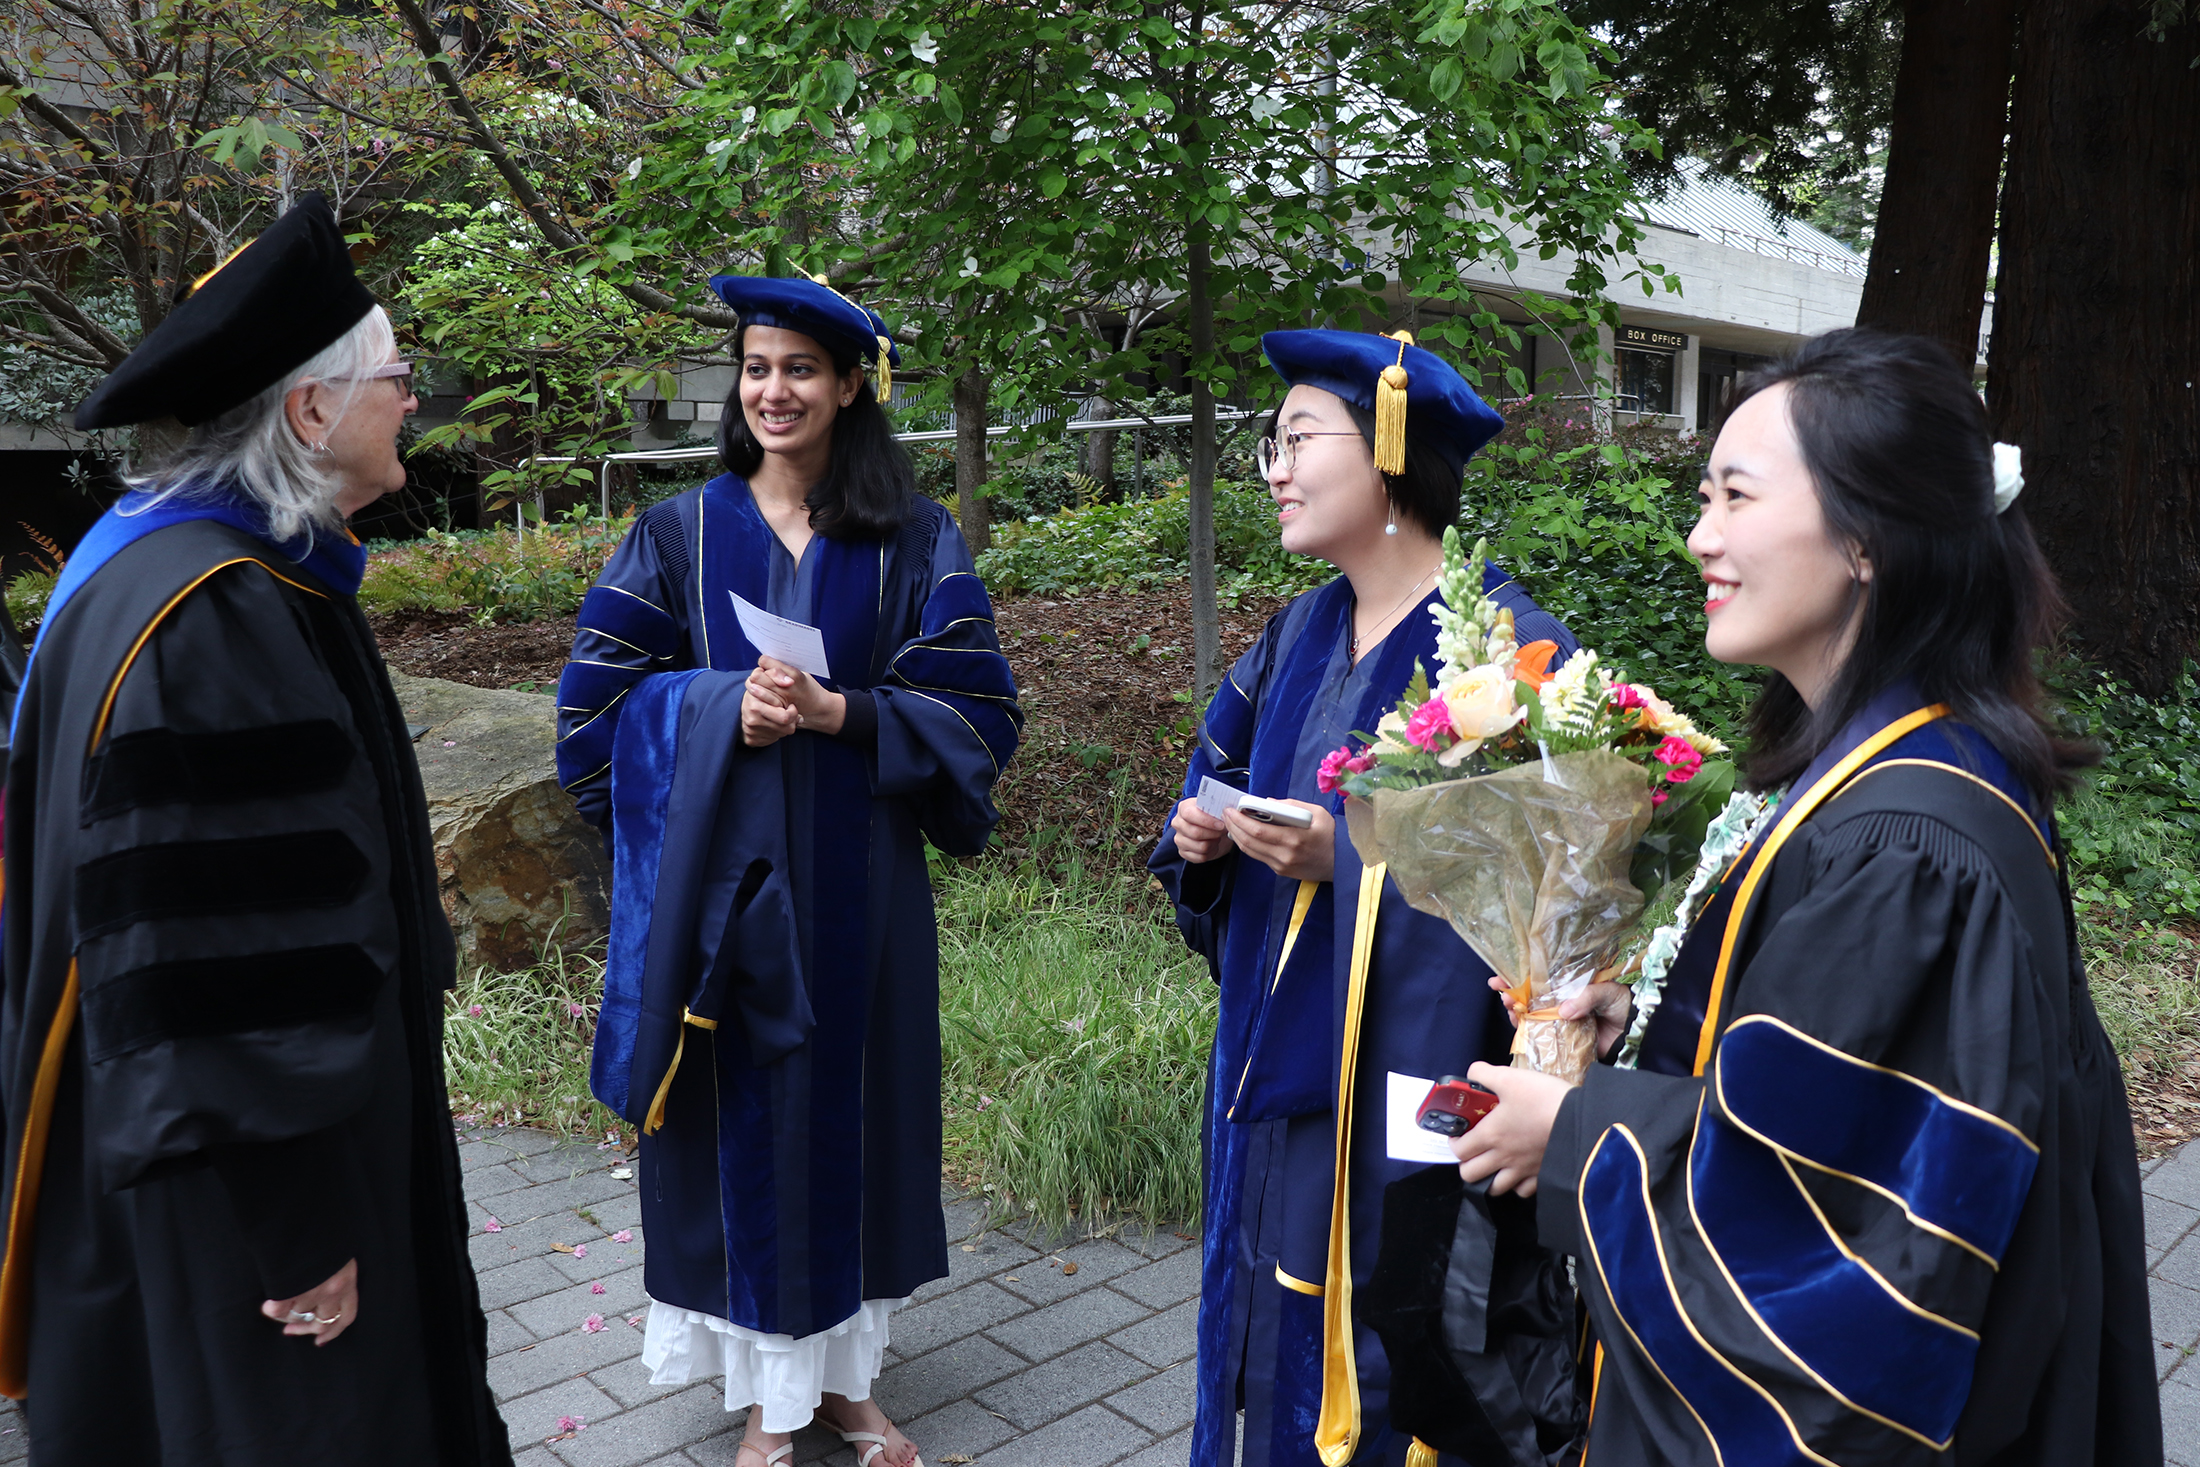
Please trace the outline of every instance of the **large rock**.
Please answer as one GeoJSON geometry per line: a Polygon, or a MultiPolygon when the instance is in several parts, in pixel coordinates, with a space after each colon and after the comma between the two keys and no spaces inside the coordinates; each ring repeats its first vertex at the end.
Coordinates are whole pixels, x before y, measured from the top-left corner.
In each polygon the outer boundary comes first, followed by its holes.
{"type": "Polygon", "coordinates": [[[557,785],[554,768],[554,700],[546,695],[482,689],[445,680],[410,677],[393,671],[390,676],[409,723],[429,728],[415,743],[433,829],[442,899],[465,959],[508,969],[528,965],[547,941],[569,946],[595,941],[607,931],[610,870],[599,833],[580,818],[571,800],[557,785]]]}

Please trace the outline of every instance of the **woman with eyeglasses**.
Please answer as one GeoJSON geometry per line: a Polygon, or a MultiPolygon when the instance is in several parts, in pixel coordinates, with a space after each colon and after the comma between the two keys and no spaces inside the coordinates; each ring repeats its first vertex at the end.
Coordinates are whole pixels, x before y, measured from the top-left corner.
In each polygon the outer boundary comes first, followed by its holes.
{"type": "Polygon", "coordinates": [[[169,417],[191,426],[178,452],[128,478],[131,490],[76,545],[46,610],[15,710],[7,762],[0,1067],[6,1234],[0,1269],[0,1391],[26,1401],[32,1456],[56,1467],[146,1462],[241,1467],[301,1462],[509,1464],[511,1451],[485,1380],[485,1326],[475,1285],[442,1055],[442,1012],[456,969],[412,741],[356,595],[367,557],[345,519],[405,483],[395,438],[415,403],[388,317],[356,279],[332,210],[313,195],[198,285],[79,409],[79,428],[110,428],[169,417]]]}
{"type": "MultiPolygon", "coordinates": [[[[1206,958],[1222,992],[1209,1073],[1195,1467],[1229,1467],[1240,1413],[1246,1467],[1403,1461],[1412,1441],[1387,1429],[1388,1368],[1379,1339],[1354,1323],[1352,1288],[1368,1279],[1381,1230],[1384,1188],[1416,1168],[1387,1159],[1383,1125],[1389,1073],[1437,1078],[1506,1055],[1511,1033],[1482,964],[1444,922],[1409,909],[1393,884],[1364,870],[1346,834],[1325,757],[1392,709],[1419,665],[1433,661],[1442,531],[1457,519],[1466,460],[1503,427],[1453,367],[1406,338],[1323,329],[1270,333],[1263,350],[1289,390],[1257,452],[1286,550],[1327,560],[1341,574],[1276,614],[1209,703],[1180,803],[1149,864],[1173,896],[1185,940],[1206,958]],[[1275,823],[1234,807],[1217,816],[1200,795],[1216,786],[1281,802],[1292,813],[1275,823]],[[1378,425],[1404,411],[1402,453],[1378,425]],[[1335,1125],[1341,1097],[1350,1101],[1351,1124],[1335,1125]]],[[[1513,613],[1522,645],[1548,639],[1562,658],[1576,641],[1495,565],[1485,590],[1513,613]]]]}

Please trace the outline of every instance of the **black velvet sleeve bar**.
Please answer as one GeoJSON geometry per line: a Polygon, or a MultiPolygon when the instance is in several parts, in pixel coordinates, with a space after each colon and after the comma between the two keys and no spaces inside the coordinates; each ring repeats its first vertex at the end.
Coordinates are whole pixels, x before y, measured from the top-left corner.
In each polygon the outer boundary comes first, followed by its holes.
{"type": "Polygon", "coordinates": [[[845,709],[842,726],[834,736],[842,742],[857,747],[868,749],[876,747],[878,730],[877,701],[869,690],[851,688],[843,691],[845,709]]]}
{"type": "Polygon", "coordinates": [[[279,1141],[209,1147],[208,1155],[229,1196],[268,1299],[289,1299],[326,1281],[359,1253],[355,1220],[370,1214],[352,1144],[341,1127],[279,1141]]]}

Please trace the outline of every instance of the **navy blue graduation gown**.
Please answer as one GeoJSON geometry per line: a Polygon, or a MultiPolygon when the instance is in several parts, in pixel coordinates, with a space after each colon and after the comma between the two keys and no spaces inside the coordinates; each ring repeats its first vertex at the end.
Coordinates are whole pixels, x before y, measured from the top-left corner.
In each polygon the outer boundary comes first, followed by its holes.
{"type": "Polygon", "coordinates": [[[920,497],[900,533],[883,540],[813,538],[798,564],[767,526],[744,481],[730,474],[646,512],[583,602],[573,655],[559,685],[559,776],[587,817],[610,830],[614,857],[613,934],[592,1081],[598,1098],[644,1128],[639,1168],[652,1298],[761,1331],[805,1337],[848,1319],[865,1299],[900,1298],[947,1271],[941,1207],[937,941],[924,846],[974,855],[997,820],[990,792],[1021,735],[1015,688],[965,542],[944,510],[920,497]],[[740,743],[740,688],[758,655],[739,630],[730,594],[822,630],[833,687],[849,697],[847,725],[832,738],[804,730],[759,750],[740,743]]]}
{"type": "Polygon", "coordinates": [[[2137,1170],[2120,1072],[2089,998],[2046,816],[1989,741],[1947,717],[1918,723],[1922,698],[1898,688],[1877,698],[1794,784],[1778,821],[1730,869],[1678,955],[1635,1071],[1596,1067],[1559,1110],[1540,1176],[1538,1222],[1544,1243],[1574,1255],[1597,1346],[1587,1459],[1601,1467],[1840,1463],[2141,1467],[2162,1462],[2137,1170]]]}
{"type": "MultiPolygon", "coordinates": [[[[1363,867],[1339,817],[1331,883],[1291,883],[1235,851],[1209,864],[1187,864],[1166,832],[1149,865],[1171,893],[1187,943],[1207,957],[1221,990],[1206,1109],[1202,1296],[1198,1334],[1198,1411],[1191,1457],[1194,1467],[1225,1467],[1232,1461],[1236,1411],[1243,1410],[1246,1467],[1316,1467],[1315,1425],[1322,1406],[1325,1366],[1336,1379],[1334,1406],[1357,1420],[1355,1461],[1401,1461],[1408,1444],[1386,1427],[1387,1364],[1375,1333],[1348,1323],[1349,1359],[1340,1340],[1324,1341],[1325,1302],[1349,1314],[1351,1285],[1365,1282],[1375,1263],[1384,1188],[1417,1168],[1387,1159],[1382,1122],[1387,1073],[1458,1074],[1479,1058],[1504,1063],[1512,1034],[1484,964],[1442,920],[1411,909],[1388,879],[1363,899],[1363,867]],[[1363,905],[1370,909],[1372,949],[1363,986],[1351,983],[1363,905]],[[1338,1097],[1349,1089],[1352,1121],[1341,1144],[1334,1121],[1338,1097]],[[1330,1265],[1333,1222],[1342,1229],[1339,1267],[1330,1265]],[[1345,1207],[1335,1208],[1337,1175],[1347,1176],[1345,1207]]],[[[1232,669],[1207,709],[1184,789],[1191,796],[1208,775],[1259,795],[1321,802],[1341,812],[1342,797],[1320,795],[1314,781],[1320,758],[1391,711],[1419,664],[1434,667],[1435,628],[1425,602],[1355,666],[1350,656],[1351,587],[1342,577],[1285,607],[1232,669]]],[[[1494,564],[1486,570],[1485,591],[1514,612],[1520,642],[1551,639],[1569,656],[1577,641],[1494,564]]]]}

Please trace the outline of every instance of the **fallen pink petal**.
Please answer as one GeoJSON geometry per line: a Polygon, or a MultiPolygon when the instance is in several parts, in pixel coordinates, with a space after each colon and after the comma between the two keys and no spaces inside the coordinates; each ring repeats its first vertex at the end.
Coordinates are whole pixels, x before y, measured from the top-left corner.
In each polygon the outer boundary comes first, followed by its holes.
{"type": "Polygon", "coordinates": [[[469,1005],[468,1012],[470,1017],[480,1017],[483,1013],[483,1008],[480,1004],[469,1005]]]}
{"type": "Polygon", "coordinates": [[[596,1281],[591,1284],[591,1293],[594,1295],[603,1295],[606,1291],[606,1286],[600,1281],[596,1281]]]}
{"type": "Polygon", "coordinates": [[[587,1245],[583,1244],[576,1246],[573,1251],[573,1256],[577,1259],[582,1259],[586,1257],[588,1250],[587,1245]]]}
{"type": "Polygon", "coordinates": [[[612,1234],[610,1239],[614,1242],[623,1244],[632,1241],[632,1234],[630,1230],[622,1229],[612,1234]]]}
{"type": "Polygon", "coordinates": [[[603,1331],[606,1327],[602,1314],[592,1313],[584,1320],[582,1327],[583,1332],[594,1333],[603,1331]]]}
{"type": "Polygon", "coordinates": [[[578,1002],[570,1002],[568,1006],[569,1017],[580,1018],[585,1015],[584,1006],[578,1002]]]}
{"type": "Polygon", "coordinates": [[[502,1225],[496,1218],[490,1217],[484,1224],[484,1233],[496,1233],[502,1231],[502,1225]]]}
{"type": "Polygon", "coordinates": [[[586,1429],[587,1424],[584,1417],[565,1415],[558,1418],[558,1430],[563,1433],[575,1433],[586,1429]]]}

